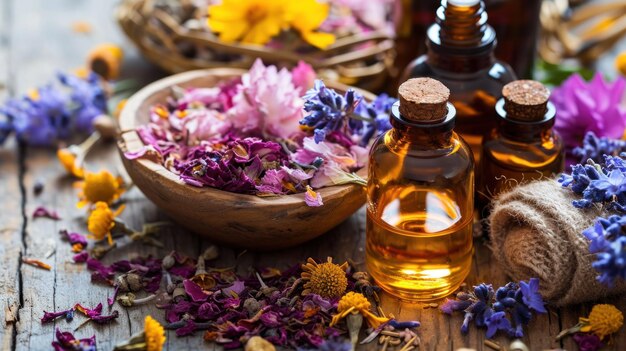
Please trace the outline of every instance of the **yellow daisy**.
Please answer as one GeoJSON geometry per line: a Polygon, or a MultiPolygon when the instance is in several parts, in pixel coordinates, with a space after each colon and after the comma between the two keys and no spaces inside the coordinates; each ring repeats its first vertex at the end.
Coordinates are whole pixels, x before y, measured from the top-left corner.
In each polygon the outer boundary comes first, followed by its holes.
{"type": "Polygon", "coordinates": [[[298,31],[304,40],[317,48],[324,49],[335,42],[335,37],[332,33],[315,32],[327,18],[330,10],[330,3],[321,3],[316,0],[300,0],[298,1],[289,1],[291,18],[291,26],[298,31]]]}
{"type": "Polygon", "coordinates": [[[240,40],[241,42],[262,45],[266,44],[273,37],[277,35],[288,26],[289,18],[288,10],[283,0],[225,0],[220,4],[208,7],[208,24],[212,31],[219,33],[220,40],[229,43],[240,40]]]}
{"type": "Polygon", "coordinates": [[[86,173],[85,176],[84,181],[77,185],[83,190],[79,193],[80,202],[76,205],[79,209],[90,203],[104,202],[110,205],[113,201],[117,200],[124,191],[122,186],[123,182],[120,177],[115,177],[109,172],[105,170],[96,173],[86,173]]]}

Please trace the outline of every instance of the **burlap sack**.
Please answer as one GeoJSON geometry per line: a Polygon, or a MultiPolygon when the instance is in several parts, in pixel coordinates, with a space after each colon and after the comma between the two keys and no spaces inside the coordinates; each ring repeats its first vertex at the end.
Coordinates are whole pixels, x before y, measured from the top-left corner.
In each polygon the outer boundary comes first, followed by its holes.
{"type": "Polygon", "coordinates": [[[572,200],[578,198],[568,189],[564,189],[554,180],[543,180],[520,186],[507,193],[501,194],[494,202],[492,213],[489,219],[492,250],[495,258],[502,264],[506,271],[515,281],[526,280],[531,277],[540,277],[540,290],[545,300],[558,306],[595,300],[610,295],[626,292],[626,284],[622,280],[611,289],[597,282],[596,278],[598,274],[591,265],[596,256],[589,253],[586,238],[582,235],[582,231],[592,225],[598,215],[607,215],[596,208],[583,210],[572,207],[572,200]]]}

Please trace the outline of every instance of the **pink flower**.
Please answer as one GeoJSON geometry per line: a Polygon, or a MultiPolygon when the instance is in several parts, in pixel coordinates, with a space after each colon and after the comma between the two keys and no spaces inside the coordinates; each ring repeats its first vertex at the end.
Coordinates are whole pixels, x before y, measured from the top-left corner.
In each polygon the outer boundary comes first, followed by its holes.
{"type": "Polygon", "coordinates": [[[300,132],[299,120],[303,117],[303,101],[299,96],[299,90],[294,86],[290,72],[286,68],[278,71],[276,66],[265,66],[261,60],[257,59],[249,72],[242,76],[242,82],[233,100],[234,105],[228,112],[229,118],[235,128],[245,134],[256,130],[264,136],[287,139],[300,132]]]}
{"type": "Polygon", "coordinates": [[[624,91],[626,87],[626,81],[621,77],[612,83],[605,82],[602,76],[599,72],[590,82],[585,82],[581,76],[577,74],[571,76],[558,88],[554,90],[551,100],[556,105],[557,115],[555,123],[555,128],[562,138],[568,150],[581,145],[586,132],[592,131],[599,137],[608,137],[621,140],[626,126],[626,112],[620,105],[624,96],[624,91]]]}
{"type": "Polygon", "coordinates": [[[188,134],[187,145],[195,145],[202,141],[206,141],[221,138],[231,127],[231,123],[225,119],[224,115],[214,110],[206,109],[194,109],[189,111],[188,115],[184,118],[182,124],[183,128],[188,134]]]}
{"type": "Polygon", "coordinates": [[[367,165],[368,155],[367,149],[356,145],[351,146],[349,149],[335,143],[324,141],[318,143],[311,137],[303,138],[303,146],[293,156],[295,161],[302,164],[312,164],[317,158],[321,158],[323,162],[310,181],[310,185],[315,188],[320,188],[326,186],[344,184],[352,182],[362,183],[363,179],[354,172],[365,169],[367,165]]]}
{"type": "Polygon", "coordinates": [[[316,73],[311,66],[303,61],[299,61],[297,66],[293,68],[292,72],[292,79],[293,83],[300,91],[300,95],[302,95],[309,89],[313,88],[316,77],[316,73]]]}
{"type": "Polygon", "coordinates": [[[308,206],[313,207],[318,207],[323,205],[323,201],[321,195],[313,190],[310,186],[307,186],[305,194],[305,202],[308,206]]]}
{"type": "Polygon", "coordinates": [[[177,101],[179,105],[187,104],[198,103],[206,105],[210,105],[215,103],[219,101],[219,97],[222,89],[219,87],[212,87],[210,88],[193,88],[186,90],[183,96],[177,101]]]}

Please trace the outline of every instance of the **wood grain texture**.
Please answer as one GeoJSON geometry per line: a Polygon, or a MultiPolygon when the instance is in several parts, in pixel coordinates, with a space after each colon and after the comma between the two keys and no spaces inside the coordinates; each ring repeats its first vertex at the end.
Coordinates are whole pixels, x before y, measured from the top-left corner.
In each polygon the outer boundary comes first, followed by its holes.
{"type": "MultiPolygon", "coordinates": [[[[18,312],[20,305],[20,293],[19,270],[22,245],[22,231],[23,221],[21,208],[23,200],[19,182],[19,151],[15,142],[9,140],[5,145],[0,147],[0,198],[4,200],[0,208],[0,329],[0,350],[11,349],[14,342],[18,312]]],[[[0,5],[0,102],[9,97],[12,90],[11,67],[9,57],[11,24],[10,13],[11,1],[2,1],[0,5]]]]}
{"type": "MultiPolygon", "coordinates": [[[[63,228],[86,233],[84,211],[76,210],[77,192],[50,150],[26,149],[26,155],[19,155],[15,145],[7,145],[0,150],[0,198],[4,199],[0,219],[0,310],[5,311],[0,336],[0,350],[49,350],[55,327],[71,331],[85,319],[79,315],[70,324],[62,320],[44,326],[40,322],[43,311],[65,309],[77,302],[92,306],[105,301],[112,292],[111,288],[92,284],[84,266],[71,263],[70,245],[59,237],[58,230],[63,228]],[[61,221],[42,219],[31,220],[31,212],[40,204],[56,209],[63,217],[61,221]],[[41,258],[54,267],[51,272],[19,264],[22,245],[25,257],[41,258]],[[39,178],[45,183],[45,191],[39,196],[33,196],[32,187],[39,178]],[[19,310],[17,323],[6,323],[18,306],[21,299],[24,303],[19,310]],[[53,247],[56,252],[49,258],[43,258],[53,247]],[[20,165],[25,166],[25,172],[20,179],[20,165]],[[25,195],[25,211],[20,207],[25,195]],[[24,192],[20,191],[19,183],[24,183],[24,192]],[[23,232],[23,218],[27,221],[23,232]]],[[[121,42],[121,36],[111,17],[115,1],[35,0],[5,1],[0,6],[0,84],[19,93],[50,80],[58,69],[67,70],[80,66],[90,46],[105,41],[121,42]],[[89,35],[73,33],[70,28],[72,21],[88,21],[95,30],[89,35]]],[[[217,267],[236,267],[240,273],[247,273],[256,267],[267,266],[286,268],[309,257],[322,258],[333,255],[335,261],[350,260],[364,269],[365,214],[362,208],[353,216],[328,233],[310,242],[292,249],[269,253],[254,253],[222,248],[217,267]]],[[[449,317],[421,304],[401,303],[387,295],[382,295],[383,309],[401,319],[418,319],[423,323],[419,333],[422,341],[421,350],[454,350],[463,346],[484,351],[484,332],[473,329],[465,337],[459,333],[462,315],[449,317]]],[[[534,350],[561,348],[577,350],[570,337],[561,344],[552,340],[560,329],[576,324],[578,317],[590,312],[591,303],[551,311],[534,319],[524,341],[534,350]]],[[[116,322],[107,326],[86,325],[75,334],[80,337],[97,336],[99,350],[111,350],[114,345],[142,328],[145,315],[150,314],[163,323],[164,312],[151,306],[141,306],[125,309],[116,305],[121,314],[116,322]]],[[[164,249],[134,244],[122,247],[105,258],[105,263],[138,255],[163,256],[173,249],[190,256],[198,256],[210,243],[178,227],[173,227],[161,232],[160,239],[165,245],[164,249]]],[[[138,228],[144,223],[169,219],[136,188],[124,195],[127,207],[121,217],[132,227],[138,228]]],[[[485,281],[498,285],[507,280],[485,245],[479,244],[476,249],[472,272],[467,281],[469,285],[485,281]]],[[[121,162],[113,144],[102,143],[88,159],[89,169],[94,171],[105,168],[114,172],[122,170],[121,162]]],[[[137,56],[137,52],[126,45],[127,58],[122,75],[135,77],[142,83],[163,75],[137,56]]],[[[165,350],[217,350],[221,349],[205,343],[199,334],[192,337],[179,338],[169,331],[165,350]]],[[[626,350],[626,332],[622,330],[609,350],[626,350]]],[[[619,297],[607,300],[626,312],[626,299],[619,297]]],[[[379,350],[378,345],[369,344],[358,350],[379,350]]],[[[499,335],[496,342],[506,346],[509,340],[499,335]]],[[[7,89],[0,88],[0,98],[6,96],[7,89]]]]}

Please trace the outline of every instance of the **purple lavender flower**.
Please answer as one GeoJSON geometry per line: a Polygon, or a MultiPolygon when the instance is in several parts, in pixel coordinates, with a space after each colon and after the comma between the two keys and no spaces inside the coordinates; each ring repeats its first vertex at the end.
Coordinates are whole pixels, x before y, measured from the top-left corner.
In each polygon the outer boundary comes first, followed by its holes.
{"type": "Polygon", "coordinates": [[[485,319],[485,323],[487,326],[486,338],[490,339],[495,335],[498,330],[509,331],[511,327],[510,321],[506,317],[505,312],[495,312],[485,319]]]}
{"type": "Polygon", "coordinates": [[[596,255],[597,259],[592,265],[600,274],[597,280],[610,287],[614,285],[614,281],[618,278],[622,279],[626,279],[626,236],[620,236],[608,245],[603,252],[601,252],[596,255]]]}
{"type": "Polygon", "coordinates": [[[595,162],[600,163],[604,161],[605,155],[617,156],[626,150],[626,141],[618,139],[612,139],[605,137],[597,137],[593,131],[588,131],[584,137],[582,145],[573,149],[572,154],[578,159],[579,163],[585,163],[588,159],[592,159],[595,162]]]}
{"type": "Polygon", "coordinates": [[[0,107],[0,114],[6,115],[6,119],[0,123],[0,145],[12,131],[18,140],[35,146],[49,146],[60,140],[65,140],[75,132],[89,132],[92,128],[91,122],[97,116],[106,112],[106,95],[100,84],[97,76],[93,75],[84,80],[74,76],[59,74],[59,81],[70,90],[67,92],[57,86],[47,85],[34,90],[26,96],[8,100],[3,107],[0,107]]]}
{"type": "Polygon", "coordinates": [[[525,281],[520,281],[519,286],[521,290],[522,296],[523,301],[527,307],[536,311],[540,313],[547,313],[544,304],[541,294],[539,292],[539,278],[530,278],[527,284],[525,281]]]}
{"type": "Polygon", "coordinates": [[[93,129],[92,122],[94,118],[107,112],[107,97],[100,83],[100,79],[95,73],[91,72],[86,79],[82,79],[76,76],[62,73],[58,73],[58,78],[60,82],[71,89],[70,99],[73,106],[74,120],[75,125],[78,130],[90,133],[93,129]]]}
{"type": "Polygon", "coordinates": [[[55,333],[56,341],[53,341],[52,344],[54,351],[96,351],[96,340],[95,335],[89,338],[80,339],[76,339],[71,332],[62,332],[57,328],[55,333]]]}
{"type": "Polygon", "coordinates": [[[390,112],[392,105],[398,100],[383,93],[377,97],[374,101],[370,103],[362,102],[357,106],[355,112],[357,115],[369,117],[371,122],[366,122],[355,119],[350,120],[350,127],[352,134],[361,135],[359,145],[364,146],[368,145],[373,137],[377,137],[392,128],[390,121],[390,112]]]}
{"type": "Polygon", "coordinates": [[[300,122],[300,124],[314,129],[314,138],[316,143],[324,141],[327,135],[333,131],[343,131],[349,118],[354,112],[356,107],[363,98],[353,90],[350,89],[342,96],[332,89],[327,88],[322,80],[316,80],[314,87],[308,91],[304,96],[305,101],[304,110],[309,113],[300,122]]]}
{"type": "Polygon", "coordinates": [[[623,97],[626,81],[621,77],[612,83],[605,82],[601,74],[597,73],[595,77],[587,84],[579,74],[572,75],[558,88],[553,91],[552,100],[559,112],[559,117],[556,121],[555,129],[562,136],[568,150],[571,150],[582,142],[586,133],[591,131],[600,137],[609,137],[615,139],[621,138],[626,127],[626,113],[620,104],[623,97]]]}

